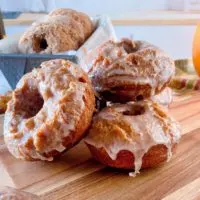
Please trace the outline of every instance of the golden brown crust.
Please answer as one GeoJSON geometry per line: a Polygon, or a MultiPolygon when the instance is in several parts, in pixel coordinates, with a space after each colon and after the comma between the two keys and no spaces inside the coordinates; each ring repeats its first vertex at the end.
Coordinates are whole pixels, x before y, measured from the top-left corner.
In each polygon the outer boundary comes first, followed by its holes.
{"type": "Polygon", "coordinates": [[[82,71],[80,67],[68,61],[57,59],[41,63],[41,68],[35,69],[30,73],[26,74],[17,85],[17,87],[13,93],[12,100],[9,102],[7,111],[5,115],[4,130],[4,138],[9,150],[15,157],[27,160],[35,160],[39,159],[44,160],[52,160],[54,156],[58,155],[75,145],[84,135],[86,130],[90,124],[94,110],[95,103],[94,94],[91,84],[86,74],[82,71]]]}
{"type": "MultiPolygon", "coordinates": [[[[116,168],[127,169],[131,170],[135,168],[134,164],[135,160],[134,155],[133,153],[127,150],[122,150],[118,152],[117,157],[115,160],[112,160],[104,148],[97,148],[91,145],[87,144],[88,147],[93,157],[98,161],[104,164],[105,165],[116,168]]],[[[151,147],[151,149],[146,153],[145,153],[142,159],[142,164],[141,169],[143,169],[155,167],[167,161],[167,147],[164,145],[158,145],[151,147]]],[[[175,144],[173,144],[172,149],[173,154],[177,145],[175,144]]]]}
{"type": "Polygon", "coordinates": [[[99,47],[99,54],[93,62],[92,68],[90,69],[89,74],[93,85],[95,89],[107,98],[112,98],[110,100],[115,102],[119,102],[136,101],[137,99],[142,97],[144,99],[148,98],[162,91],[167,85],[171,79],[174,73],[175,68],[173,60],[164,52],[158,48],[146,42],[142,41],[134,41],[127,39],[125,39],[119,42],[109,41],[99,47]]]}
{"type": "Polygon", "coordinates": [[[85,38],[88,38],[91,34],[93,30],[93,25],[91,20],[88,15],[87,15],[84,13],[76,11],[72,9],[64,8],[60,8],[55,10],[50,13],[49,14],[50,17],[55,16],[66,16],[71,17],[75,20],[81,23],[83,31],[85,35],[85,38]]]}
{"type": "Polygon", "coordinates": [[[173,119],[169,117],[165,110],[156,103],[151,101],[142,101],[144,102],[121,104],[114,104],[109,107],[105,108],[94,117],[92,124],[85,139],[85,142],[88,146],[92,154],[96,159],[105,164],[112,167],[130,169],[135,167],[136,173],[138,173],[140,168],[146,168],[160,164],[170,158],[173,150],[180,138],[180,132],[178,124],[173,119]]]}
{"type": "Polygon", "coordinates": [[[88,16],[82,13],[76,11],[65,9],[59,9],[54,11],[49,15],[45,18],[39,22],[33,23],[31,27],[24,33],[20,39],[19,44],[19,48],[22,53],[55,53],[62,52],[70,50],[77,50],[84,42],[93,31],[92,22],[88,16]]]}

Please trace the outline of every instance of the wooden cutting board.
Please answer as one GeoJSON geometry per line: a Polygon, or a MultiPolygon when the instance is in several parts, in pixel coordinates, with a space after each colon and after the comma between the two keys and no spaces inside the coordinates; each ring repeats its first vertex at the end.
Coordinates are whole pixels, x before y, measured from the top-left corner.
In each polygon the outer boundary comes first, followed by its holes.
{"type": "MultiPolygon", "coordinates": [[[[127,172],[106,167],[94,161],[85,145],[81,143],[63,155],[60,159],[50,163],[38,161],[36,162],[29,162],[18,160],[11,156],[4,145],[2,131],[0,139],[0,185],[5,185],[21,189],[41,196],[44,200],[48,199],[55,200],[83,200],[87,199],[104,200],[106,199],[111,200],[127,199],[134,200],[158,200],[162,199],[167,200],[183,200],[200,199],[200,93],[194,93],[188,96],[182,96],[176,97],[174,102],[170,108],[170,113],[181,123],[183,135],[182,139],[178,147],[177,152],[173,157],[171,161],[157,168],[146,170],[142,170],[140,174],[136,178],[129,177],[127,172]]],[[[0,126],[2,130],[2,118],[0,126]]]]}

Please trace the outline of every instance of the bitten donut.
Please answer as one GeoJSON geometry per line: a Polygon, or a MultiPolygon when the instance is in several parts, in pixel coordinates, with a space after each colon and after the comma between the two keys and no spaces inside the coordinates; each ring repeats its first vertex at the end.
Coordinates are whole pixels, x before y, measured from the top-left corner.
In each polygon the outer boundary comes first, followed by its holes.
{"type": "Polygon", "coordinates": [[[164,52],[162,50],[155,46],[143,41],[133,41],[129,39],[124,39],[119,42],[109,41],[100,46],[98,50],[98,55],[93,62],[92,66],[89,72],[89,75],[92,81],[92,83],[96,91],[100,93],[107,99],[114,102],[120,102],[135,101],[145,99],[157,94],[163,90],[169,82],[174,74],[175,68],[173,60],[164,52]]]}
{"type": "Polygon", "coordinates": [[[85,139],[85,141],[95,159],[108,166],[125,169],[135,169],[135,173],[131,175],[139,173],[140,169],[154,167],[170,159],[175,148],[181,136],[179,126],[172,118],[168,116],[158,104],[150,101],[144,101],[139,103],[115,104],[109,107],[105,108],[94,117],[91,127],[85,139]]]}
{"type": "Polygon", "coordinates": [[[66,13],[60,12],[63,11],[59,9],[54,11],[49,15],[41,20],[37,22],[32,24],[32,25],[21,37],[18,45],[20,52],[25,53],[36,53],[47,54],[62,52],[70,50],[77,50],[84,42],[93,31],[93,27],[92,23],[90,19],[87,15],[71,10],[66,9],[66,13]]]}
{"type": "Polygon", "coordinates": [[[75,20],[81,23],[83,31],[85,35],[85,38],[88,38],[91,34],[93,30],[94,29],[93,24],[91,20],[88,15],[87,15],[84,13],[76,11],[72,9],[64,8],[60,8],[55,10],[50,13],[49,14],[50,17],[55,16],[66,16],[71,17],[75,20]]]}
{"type": "Polygon", "coordinates": [[[9,101],[7,110],[5,114],[4,129],[4,140],[10,152],[17,158],[27,160],[45,160],[52,161],[55,156],[60,154],[75,145],[84,135],[86,130],[90,124],[94,110],[95,104],[95,99],[92,87],[87,75],[83,71],[80,67],[71,62],[60,59],[43,62],[40,68],[34,69],[32,72],[27,74],[22,77],[13,93],[11,101],[9,101]]]}
{"type": "Polygon", "coordinates": [[[9,187],[0,187],[0,199],[3,200],[40,200],[40,198],[38,196],[22,191],[9,187]]]}

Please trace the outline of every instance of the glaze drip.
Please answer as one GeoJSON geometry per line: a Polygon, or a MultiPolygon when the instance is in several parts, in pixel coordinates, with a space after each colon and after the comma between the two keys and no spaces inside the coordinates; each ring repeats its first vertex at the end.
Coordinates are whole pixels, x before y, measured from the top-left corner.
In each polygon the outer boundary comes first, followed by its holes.
{"type": "Polygon", "coordinates": [[[120,97],[123,92],[123,96],[128,96],[132,98],[129,101],[135,100],[135,98],[142,93],[145,93],[144,97],[147,98],[156,94],[163,89],[163,88],[171,79],[174,74],[175,68],[174,64],[173,59],[162,50],[155,46],[143,41],[134,41],[127,39],[119,42],[109,41],[99,47],[98,51],[98,55],[94,60],[91,68],[89,72],[89,75],[92,81],[92,83],[96,91],[103,93],[107,91],[111,91],[120,97]]]}
{"type": "MultiPolygon", "coordinates": [[[[4,140],[9,150],[15,157],[28,160],[38,160],[36,159],[52,161],[54,156],[50,152],[55,152],[58,154],[66,150],[66,146],[78,141],[75,141],[77,125],[79,121],[84,121],[81,118],[87,107],[87,101],[91,102],[90,115],[89,117],[91,120],[94,107],[94,96],[91,84],[86,74],[81,69],[81,68],[68,61],[57,59],[41,63],[41,68],[38,68],[27,74],[20,80],[13,94],[13,98],[9,103],[7,111],[5,115],[4,128],[4,140]],[[80,77],[84,79],[84,81],[80,81],[80,77]],[[72,138],[71,134],[75,134],[72,138]],[[68,144],[66,145],[66,137],[68,144]]],[[[82,127],[88,126],[87,121],[82,127]]]]}
{"type": "Polygon", "coordinates": [[[156,103],[144,101],[139,103],[119,104],[114,104],[108,108],[103,109],[100,113],[96,115],[91,128],[88,135],[85,140],[86,143],[96,147],[97,148],[104,148],[105,150],[112,160],[116,160],[119,152],[123,150],[126,150],[130,152],[134,155],[134,166],[135,172],[130,174],[132,177],[138,174],[142,166],[142,161],[145,154],[153,147],[157,145],[163,145],[167,147],[167,160],[170,160],[172,153],[172,146],[178,142],[180,138],[180,130],[178,124],[164,112],[162,110],[156,103]],[[133,113],[133,110],[138,111],[133,113]]]}

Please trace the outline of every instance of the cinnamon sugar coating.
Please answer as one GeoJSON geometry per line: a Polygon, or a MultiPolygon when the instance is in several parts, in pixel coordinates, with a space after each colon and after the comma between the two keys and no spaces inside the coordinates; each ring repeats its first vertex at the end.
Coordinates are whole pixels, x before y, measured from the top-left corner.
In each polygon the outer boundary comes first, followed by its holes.
{"type": "Polygon", "coordinates": [[[89,17],[85,14],[73,10],[67,9],[56,9],[55,11],[51,12],[48,16],[37,22],[33,23],[29,29],[23,34],[19,41],[18,47],[22,53],[35,53],[48,54],[62,52],[70,50],[76,50],[80,47],[93,31],[93,26],[92,22],[89,17]]]}
{"type": "Polygon", "coordinates": [[[76,11],[72,9],[64,8],[59,8],[55,10],[50,13],[49,14],[50,17],[55,16],[67,16],[72,18],[77,21],[82,25],[82,29],[84,33],[86,39],[87,38],[91,35],[91,34],[94,28],[91,20],[88,15],[87,15],[84,13],[76,11]]]}
{"type": "Polygon", "coordinates": [[[94,110],[95,102],[94,93],[90,82],[87,75],[80,67],[69,61],[58,59],[47,61],[42,63],[40,68],[35,69],[22,77],[13,93],[12,100],[8,103],[8,107],[5,115],[4,128],[4,140],[10,152],[17,158],[28,160],[53,160],[54,156],[58,155],[75,145],[84,135],[86,130],[90,124],[94,110]]]}

